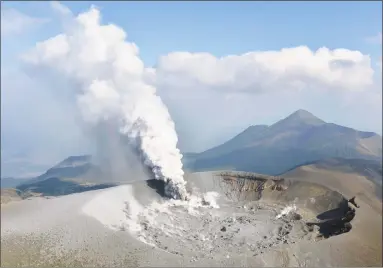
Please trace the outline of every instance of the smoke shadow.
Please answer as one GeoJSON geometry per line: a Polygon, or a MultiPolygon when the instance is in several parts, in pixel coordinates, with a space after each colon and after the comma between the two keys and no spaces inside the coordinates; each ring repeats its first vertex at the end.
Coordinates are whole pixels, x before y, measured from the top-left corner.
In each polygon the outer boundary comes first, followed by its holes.
{"type": "Polygon", "coordinates": [[[351,222],[354,218],[356,213],[354,208],[352,208],[347,205],[347,209],[340,208],[327,211],[318,215],[317,218],[322,218],[331,217],[333,218],[317,223],[306,223],[308,227],[317,226],[319,227],[319,236],[326,239],[332,236],[334,236],[349,232],[352,228],[351,222]],[[339,211],[344,211],[342,212],[339,211]]]}
{"type": "Polygon", "coordinates": [[[307,223],[308,226],[312,226],[315,225],[319,227],[319,232],[320,236],[326,239],[331,237],[332,236],[340,235],[347,232],[351,231],[352,227],[351,223],[347,221],[345,221],[341,219],[332,219],[319,223],[307,223]]]}
{"type": "Polygon", "coordinates": [[[166,183],[162,180],[154,179],[150,179],[146,181],[147,186],[155,190],[157,194],[158,194],[163,198],[168,198],[165,194],[165,187],[166,183]]]}
{"type": "Polygon", "coordinates": [[[339,207],[334,209],[329,210],[317,215],[316,218],[320,220],[327,220],[340,218],[344,216],[348,211],[348,203],[346,199],[344,199],[341,203],[339,207]]]}

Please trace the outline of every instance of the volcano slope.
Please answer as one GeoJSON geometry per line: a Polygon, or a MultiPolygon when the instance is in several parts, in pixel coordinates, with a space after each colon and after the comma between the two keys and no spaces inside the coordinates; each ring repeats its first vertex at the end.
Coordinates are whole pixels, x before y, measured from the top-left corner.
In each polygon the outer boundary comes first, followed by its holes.
{"type": "Polygon", "coordinates": [[[355,209],[351,223],[341,221],[350,210],[347,200],[350,196],[344,196],[338,191],[312,182],[295,179],[283,179],[242,172],[205,172],[188,174],[186,178],[191,196],[188,201],[168,200],[163,197],[163,184],[159,181],[142,181],[101,190],[73,194],[50,199],[36,198],[8,204],[2,208],[1,266],[47,266],[51,267],[86,266],[179,266],[209,266],[213,267],[231,266],[377,266],[381,265],[381,244],[378,240],[381,236],[381,215],[364,201],[356,199],[360,208],[355,209]]]}

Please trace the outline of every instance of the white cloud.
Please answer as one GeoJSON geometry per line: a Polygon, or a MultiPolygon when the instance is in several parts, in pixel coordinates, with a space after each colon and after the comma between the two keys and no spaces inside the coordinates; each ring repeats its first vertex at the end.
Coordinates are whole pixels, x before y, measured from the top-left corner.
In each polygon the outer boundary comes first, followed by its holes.
{"type": "Polygon", "coordinates": [[[175,120],[182,148],[186,150],[202,150],[213,145],[223,142],[248,126],[254,124],[273,123],[297,109],[303,108],[326,120],[333,121],[359,129],[377,131],[381,130],[381,93],[381,84],[377,83],[376,75],[370,57],[359,52],[346,49],[333,49],[323,48],[313,51],[304,46],[292,48],[284,48],[278,51],[257,51],[239,55],[231,55],[219,58],[207,53],[174,52],[160,57],[155,70],[151,69],[147,77],[156,85],[175,120]],[[361,114],[370,119],[362,119],[361,114]]]}
{"type": "Polygon", "coordinates": [[[70,9],[67,7],[63,5],[58,1],[51,1],[50,3],[53,10],[61,15],[73,15],[70,9]]]}
{"type": "Polygon", "coordinates": [[[166,87],[177,87],[181,90],[200,90],[213,89],[223,92],[265,93],[275,91],[294,91],[298,90],[329,89],[362,90],[372,85],[374,72],[371,66],[370,57],[359,52],[345,49],[330,50],[322,47],[315,52],[304,46],[292,48],[284,48],[279,51],[259,51],[238,55],[232,55],[218,58],[208,53],[175,52],[161,57],[157,66],[157,82],[166,87]]]}
{"type": "Polygon", "coordinates": [[[231,55],[219,58],[207,53],[173,52],[160,58],[155,70],[149,70],[149,79],[154,82],[175,120],[177,130],[180,134],[181,147],[186,150],[201,150],[224,141],[250,125],[275,122],[297,109],[303,108],[326,120],[334,118],[347,118],[343,122],[353,127],[372,130],[379,129],[380,120],[376,118],[376,113],[382,103],[363,101],[363,99],[370,99],[376,87],[374,70],[369,56],[357,51],[342,49],[331,50],[324,48],[313,51],[304,46],[293,48],[285,48],[278,51],[261,51],[251,52],[241,55],[231,55]],[[357,94],[365,116],[369,114],[369,120],[360,120],[355,121],[349,120],[356,112],[351,105],[358,105],[355,99],[341,110],[338,110],[349,94],[357,94]]]}
{"type": "Polygon", "coordinates": [[[372,36],[366,38],[366,40],[368,43],[382,45],[382,32],[377,33],[376,35],[372,36]]]}
{"type": "Polygon", "coordinates": [[[20,34],[26,30],[30,29],[37,26],[47,23],[50,19],[33,17],[25,14],[15,9],[11,8],[3,8],[2,6],[1,13],[1,35],[4,36],[20,34]]]}

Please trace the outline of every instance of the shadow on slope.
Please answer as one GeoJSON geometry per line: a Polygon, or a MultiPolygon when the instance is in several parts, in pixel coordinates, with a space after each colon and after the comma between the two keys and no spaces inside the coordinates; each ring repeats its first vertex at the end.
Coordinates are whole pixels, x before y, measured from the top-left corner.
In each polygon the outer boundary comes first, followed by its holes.
{"type": "Polygon", "coordinates": [[[320,220],[328,220],[333,219],[339,217],[339,215],[343,215],[344,213],[344,208],[337,208],[335,209],[331,209],[322,213],[318,214],[316,218],[320,220]]]}
{"type": "Polygon", "coordinates": [[[15,188],[23,193],[21,194],[24,198],[34,194],[40,194],[43,196],[57,196],[70,194],[82,192],[87,191],[102,189],[111,187],[116,186],[116,184],[104,183],[103,184],[89,185],[77,183],[74,181],[66,180],[58,178],[52,177],[54,178],[45,179],[44,181],[38,182],[31,184],[20,185],[15,188]]]}
{"type": "Polygon", "coordinates": [[[165,193],[165,182],[161,180],[153,179],[151,179],[146,181],[147,186],[150,188],[155,190],[157,194],[159,194],[161,197],[166,198],[165,193]]]}
{"type": "Polygon", "coordinates": [[[28,178],[24,179],[14,178],[7,177],[5,178],[1,178],[1,189],[15,188],[16,187],[19,185],[26,183],[32,179],[28,178]]]}

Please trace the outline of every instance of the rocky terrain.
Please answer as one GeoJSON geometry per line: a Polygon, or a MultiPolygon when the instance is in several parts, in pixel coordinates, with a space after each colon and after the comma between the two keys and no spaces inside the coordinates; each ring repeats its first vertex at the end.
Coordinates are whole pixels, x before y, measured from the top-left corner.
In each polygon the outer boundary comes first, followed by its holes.
{"type": "Polygon", "coordinates": [[[21,198],[20,192],[15,189],[1,189],[1,204],[6,204],[13,201],[18,201],[22,200],[22,196],[21,198]]]}
{"type": "MultiPolygon", "coordinates": [[[[110,188],[67,195],[51,199],[37,198],[10,203],[2,209],[2,238],[1,266],[48,266],[52,267],[85,266],[155,266],[159,267],[192,266],[207,267],[244,266],[381,266],[381,213],[376,210],[380,200],[362,198],[359,193],[356,198],[359,207],[355,211],[350,230],[338,224],[348,211],[347,199],[355,192],[356,188],[346,188],[347,195],[333,188],[336,184],[323,185],[298,178],[297,173],[289,178],[272,177],[256,174],[233,172],[205,172],[186,175],[192,198],[188,201],[165,200],[161,195],[162,187],[159,181],[144,181],[110,188]],[[331,224],[332,232],[325,234],[324,224],[334,219],[337,224],[331,224]]],[[[363,187],[370,185],[367,179],[359,178],[363,187]]],[[[374,198],[367,188],[363,188],[369,198],[374,198]]],[[[309,177],[311,173],[305,173],[305,177],[309,177]]]]}

